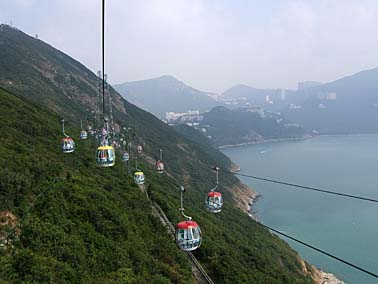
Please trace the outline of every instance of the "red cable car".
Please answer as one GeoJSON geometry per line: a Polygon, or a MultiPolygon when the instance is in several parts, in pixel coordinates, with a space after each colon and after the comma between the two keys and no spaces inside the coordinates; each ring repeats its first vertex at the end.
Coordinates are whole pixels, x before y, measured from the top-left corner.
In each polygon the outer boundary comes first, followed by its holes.
{"type": "Polygon", "coordinates": [[[143,151],[143,148],[141,144],[138,144],[137,147],[137,152],[140,153],[143,151]]]}
{"type": "Polygon", "coordinates": [[[212,191],[208,193],[205,203],[207,211],[211,212],[212,213],[217,213],[221,212],[223,205],[223,201],[222,194],[219,192],[212,191]]]}
{"type": "Polygon", "coordinates": [[[188,221],[183,221],[178,223],[176,227],[176,242],[180,249],[184,251],[191,251],[195,250],[200,247],[202,239],[202,236],[201,231],[198,225],[195,221],[187,220],[188,221]]]}
{"type": "Polygon", "coordinates": [[[223,201],[222,194],[219,192],[214,191],[218,188],[219,184],[219,177],[218,175],[220,168],[216,166],[216,167],[212,168],[215,170],[216,174],[216,186],[210,190],[210,191],[207,195],[205,201],[205,206],[207,211],[213,213],[217,213],[221,212],[223,205],[223,201]]]}
{"type": "Polygon", "coordinates": [[[160,150],[160,158],[156,163],[156,169],[158,173],[162,174],[164,171],[164,164],[162,160],[163,160],[162,158],[162,154],[163,150],[161,148],[160,150]]]}
{"type": "Polygon", "coordinates": [[[183,217],[187,219],[187,220],[178,223],[176,227],[175,234],[176,243],[181,250],[186,251],[192,251],[197,249],[200,247],[202,240],[202,234],[199,225],[194,221],[193,221],[191,217],[184,214],[183,201],[183,192],[185,191],[184,187],[180,186],[181,207],[179,209],[183,217]]]}
{"type": "Polygon", "coordinates": [[[163,173],[164,171],[164,165],[162,161],[157,161],[156,164],[156,169],[158,173],[163,173]]]}

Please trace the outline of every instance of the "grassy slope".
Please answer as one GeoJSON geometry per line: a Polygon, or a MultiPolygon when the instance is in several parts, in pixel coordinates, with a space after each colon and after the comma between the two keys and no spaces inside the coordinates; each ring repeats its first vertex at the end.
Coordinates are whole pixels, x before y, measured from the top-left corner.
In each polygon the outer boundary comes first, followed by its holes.
{"type": "MultiPolygon", "coordinates": [[[[225,192],[226,209],[220,215],[209,215],[203,208],[204,195],[214,185],[214,176],[210,169],[215,163],[226,169],[230,165],[230,161],[220,153],[188,139],[184,137],[151,115],[128,103],[112,90],[115,120],[119,126],[133,126],[144,141],[147,156],[157,157],[159,148],[164,149],[164,159],[169,173],[188,188],[185,198],[187,213],[193,216],[200,224],[204,234],[204,243],[196,255],[217,283],[311,283],[308,275],[304,275],[296,253],[289,248],[287,244],[255,224],[242,212],[234,206],[230,193],[225,192]]],[[[0,65],[0,84],[18,94],[36,101],[43,101],[49,107],[55,110],[60,110],[78,125],[81,117],[88,116],[87,109],[96,102],[97,98],[93,93],[96,86],[96,78],[88,69],[42,42],[29,37],[17,31],[6,31],[6,37],[0,31],[0,52],[12,53],[12,64],[0,65]],[[59,81],[50,70],[59,70],[67,78],[81,78],[76,80],[59,81]],[[40,80],[43,84],[36,86],[24,85],[24,78],[29,78],[29,83],[40,80]],[[12,69],[13,65],[21,65],[17,73],[12,69]],[[27,51],[29,55],[25,57],[25,45],[30,47],[27,51]],[[27,66],[34,64],[33,73],[27,66]],[[83,98],[90,99],[89,103],[83,103],[83,98]],[[23,46],[10,50],[9,46],[23,46]],[[32,60],[27,58],[41,58],[38,60],[32,60]],[[56,91],[46,92],[43,90],[52,90],[56,91]]],[[[158,202],[171,220],[175,222],[179,219],[177,183],[167,176],[156,175],[151,166],[145,163],[141,166],[146,173],[151,196],[158,202]]],[[[113,177],[111,185],[125,182],[112,171],[103,171],[93,168],[93,156],[94,144],[92,150],[88,150],[87,163],[91,164],[91,171],[96,171],[100,176],[106,173],[113,177]]],[[[221,183],[225,186],[230,187],[239,181],[231,175],[221,175],[221,183]]],[[[143,196],[138,195],[139,198],[128,200],[129,207],[133,208],[144,202],[143,196]]],[[[72,175],[84,183],[88,182],[86,174],[79,171],[76,175],[72,175]]],[[[154,228],[143,233],[163,237],[159,230],[154,228]]],[[[172,273],[186,269],[178,262],[172,273]]],[[[63,189],[71,185],[66,179],[62,181],[63,189]]],[[[136,238],[138,246],[144,245],[143,240],[136,238]]],[[[58,139],[55,134],[47,139],[49,141],[58,139]]],[[[60,203],[66,202],[66,197],[62,196],[60,203]]],[[[85,272],[88,267],[77,266],[85,272]]],[[[119,162],[115,168],[121,171],[119,162]]],[[[69,157],[67,163],[74,163],[69,157]]],[[[88,210],[84,205],[82,210],[88,210]]]]}
{"type": "MultiPolygon", "coordinates": [[[[189,262],[177,250],[165,230],[151,214],[148,203],[144,196],[125,175],[124,169],[120,163],[115,168],[102,170],[96,167],[93,160],[94,141],[81,141],[77,139],[77,151],[72,154],[63,154],[60,150],[60,125],[56,116],[37,106],[25,102],[15,96],[0,89],[0,117],[3,122],[0,126],[0,162],[3,169],[0,173],[0,211],[9,210],[19,217],[24,215],[29,205],[39,193],[48,190],[38,200],[23,222],[20,236],[14,240],[15,249],[3,251],[0,260],[0,283],[175,283],[179,282],[192,283],[189,262]]],[[[77,134],[78,129],[68,125],[68,133],[77,134]]]]}

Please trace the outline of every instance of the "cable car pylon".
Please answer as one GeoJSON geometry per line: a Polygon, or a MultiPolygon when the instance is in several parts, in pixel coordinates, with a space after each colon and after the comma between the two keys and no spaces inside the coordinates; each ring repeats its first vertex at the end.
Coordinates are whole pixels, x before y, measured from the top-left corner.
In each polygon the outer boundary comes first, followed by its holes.
{"type": "Polygon", "coordinates": [[[176,227],[175,235],[176,243],[180,249],[187,252],[195,250],[199,248],[201,244],[202,240],[202,234],[199,226],[196,222],[192,220],[192,217],[188,216],[184,213],[183,200],[183,194],[185,190],[183,186],[179,186],[180,194],[180,206],[179,210],[182,216],[187,220],[179,222],[176,227]]]}
{"type": "Polygon", "coordinates": [[[219,184],[219,173],[220,167],[216,166],[212,169],[215,171],[216,175],[216,183],[215,187],[211,189],[209,193],[207,195],[205,201],[205,207],[207,211],[213,213],[217,213],[221,212],[223,205],[223,198],[221,193],[216,191],[214,191],[218,188],[219,184]]]}
{"type": "Polygon", "coordinates": [[[74,152],[75,148],[75,145],[74,140],[65,133],[64,118],[61,120],[62,124],[62,131],[64,138],[62,138],[61,142],[61,146],[63,153],[70,153],[74,152]]]}

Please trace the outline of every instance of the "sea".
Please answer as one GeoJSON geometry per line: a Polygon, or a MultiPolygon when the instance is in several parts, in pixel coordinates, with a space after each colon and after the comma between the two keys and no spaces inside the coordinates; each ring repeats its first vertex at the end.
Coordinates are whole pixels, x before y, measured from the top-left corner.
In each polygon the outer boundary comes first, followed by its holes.
{"type": "MultiPolygon", "coordinates": [[[[260,222],[363,268],[378,275],[378,203],[310,191],[288,186],[275,184],[244,177],[238,178],[261,195],[251,209],[260,222]]],[[[352,135],[348,136],[319,136],[304,140],[281,142],[274,142],[226,148],[222,150],[231,160],[241,167],[240,173],[297,184],[371,198],[378,199],[378,135],[352,135]]],[[[333,273],[340,279],[350,284],[374,284],[378,283],[377,279],[320,253],[285,238],[281,237],[309,263],[327,272],[333,273]]]]}

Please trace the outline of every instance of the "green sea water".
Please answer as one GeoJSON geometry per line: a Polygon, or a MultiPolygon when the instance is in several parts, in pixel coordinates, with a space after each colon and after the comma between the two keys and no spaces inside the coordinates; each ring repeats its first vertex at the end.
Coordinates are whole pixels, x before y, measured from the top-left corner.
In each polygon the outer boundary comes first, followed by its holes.
{"type": "MultiPolygon", "coordinates": [[[[261,196],[253,207],[254,213],[260,221],[272,227],[313,245],[375,273],[378,274],[378,204],[369,202],[302,190],[291,187],[240,177],[243,182],[256,190],[261,196]]],[[[241,167],[241,173],[274,179],[378,199],[378,135],[357,135],[355,136],[321,136],[307,140],[260,144],[223,149],[222,151],[241,167]]],[[[291,241],[287,240],[292,247],[307,261],[317,267],[334,274],[349,284],[369,284],[378,283],[378,279],[374,278],[318,253],[291,241]]]]}

